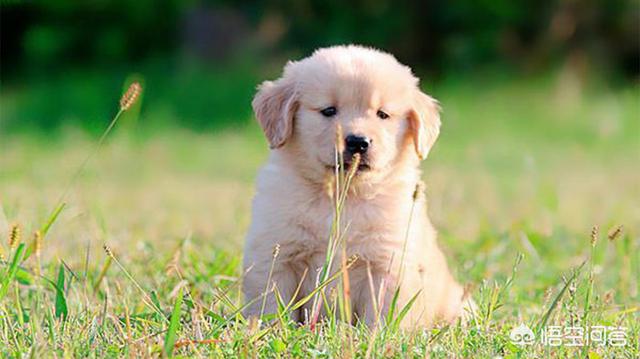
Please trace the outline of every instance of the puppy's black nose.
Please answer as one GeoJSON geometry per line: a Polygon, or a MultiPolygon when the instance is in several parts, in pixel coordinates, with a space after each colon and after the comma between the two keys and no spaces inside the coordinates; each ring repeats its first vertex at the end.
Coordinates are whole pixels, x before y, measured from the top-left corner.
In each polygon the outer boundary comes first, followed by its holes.
{"type": "Polygon", "coordinates": [[[366,137],[353,135],[348,135],[345,140],[346,148],[347,151],[352,154],[358,153],[362,154],[366,153],[372,141],[366,137]]]}

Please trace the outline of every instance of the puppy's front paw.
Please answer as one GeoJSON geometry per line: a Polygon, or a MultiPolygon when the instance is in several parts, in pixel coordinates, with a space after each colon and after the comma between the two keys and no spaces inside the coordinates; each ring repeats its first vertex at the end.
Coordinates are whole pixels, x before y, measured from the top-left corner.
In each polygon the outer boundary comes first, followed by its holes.
{"type": "Polygon", "coordinates": [[[462,303],[461,312],[459,317],[462,325],[465,326],[471,323],[477,316],[479,312],[479,309],[476,303],[470,295],[467,295],[463,298],[462,303]]]}
{"type": "Polygon", "coordinates": [[[464,326],[472,322],[477,316],[479,312],[478,306],[470,295],[470,291],[468,287],[463,288],[456,283],[449,297],[449,304],[447,307],[445,318],[448,323],[453,324],[458,322],[464,326]]]}

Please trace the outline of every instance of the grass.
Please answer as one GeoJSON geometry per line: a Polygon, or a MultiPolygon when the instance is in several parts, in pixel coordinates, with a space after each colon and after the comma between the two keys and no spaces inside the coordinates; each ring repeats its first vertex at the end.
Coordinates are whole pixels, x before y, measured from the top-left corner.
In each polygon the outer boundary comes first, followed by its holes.
{"type": "MultiPolygon", "coordinates": [[[[78,166],[95,147],[95,139],[69,129],[54,138],[25,134],[0,134],[0,232],[3,257],[0,267],[0,349],[2,357],[246,356],[285,357],[539,357],[543,356],[636,357],[640,354],[638,276],[640,272],[640,186],[640,112],[637,87],[605,91],[577,88],[562,75],[559,79],[488,84],[479,93],[476,86],[442,80],[431,91],[444,103],[443,132],[424,167],[431,218],[440,232],[440,241],[459,280],[468,284],[481,312],[467,327],[455,325],[414,332],[399,332],[392,322],[375,330],[323,320],[312,329],[289,322],[285,310],[267,326],[242,319],[240,289],[242,240],[247,227],[255,173],[268,151],[255,124],[217,133],[198,133],[177,129],[155,131],[141,139],[117,129],[82,171],[55,218],[51,213],[78,166]],[[544,326],[625,326],[629,345],[623,346],[518,346],[510,340],[511,329],[523,323],[539,336],[544,326]],[[31,256],[24,260],[38,230],[41,234],[31,256]],[[18,225],[22,235],[12,236],[14,224],[18,225]]],[[[284,308],[295,307],[296,303],[281,303],[284,308]]]]}

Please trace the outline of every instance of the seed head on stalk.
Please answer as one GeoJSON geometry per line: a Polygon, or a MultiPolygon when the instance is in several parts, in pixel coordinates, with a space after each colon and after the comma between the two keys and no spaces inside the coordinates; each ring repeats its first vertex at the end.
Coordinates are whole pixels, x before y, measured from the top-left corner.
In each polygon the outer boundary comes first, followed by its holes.
{"type": "Polygon", "coordinates": [[[120,107],[121,111],[126,111],[134,105],[142,91],[141,85],[137,82],[132,82],[126,92],[122,96],[120,100],[120,107]]]}

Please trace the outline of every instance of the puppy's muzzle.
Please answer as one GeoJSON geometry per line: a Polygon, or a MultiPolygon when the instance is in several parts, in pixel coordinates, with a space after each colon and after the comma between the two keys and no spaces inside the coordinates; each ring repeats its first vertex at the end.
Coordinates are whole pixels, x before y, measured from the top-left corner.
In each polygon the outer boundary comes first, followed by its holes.
{"type": "Polygon", "coordinates": [[[369,159],[367,153],[371,146],[372,141],[368,137],[349,134],[345,139],[345,145],[344,156],[345,166],[347,169],[351,167],[354,155],[359,154],[360,158],[358,166],[358,171],[366,170],[370,169],[369,163],[369,159]]]}
{"type": "Polygon", "coordinates": [[[361,155],[365,155],[371,145],[371,141],[368,137],[353,135],[348,135],[345,140],[345,148],[348,159],[352,157],[357,153],[361,155]]]}

